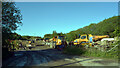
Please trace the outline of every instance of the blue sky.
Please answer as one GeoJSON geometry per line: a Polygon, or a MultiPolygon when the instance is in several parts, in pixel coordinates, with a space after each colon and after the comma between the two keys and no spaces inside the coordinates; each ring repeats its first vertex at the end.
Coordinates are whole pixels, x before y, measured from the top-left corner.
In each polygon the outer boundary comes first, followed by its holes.
{"type": "Polygon", "coordinates": [[[23,25],[24,26],[20,26],[16,32],[21,35],[39,36],[43,37],[46,33],[47,34],[54,32],[52,31],[55,30],[59,33],[60,32],[67,33],[71,31],[76,30],[83,27],[88,25],[92,23],[98,23],[103,20],[113,16],[117,16],[118,14],[118,3],[116,2],[16,2],[16,6],[21,10],[21,14],[23,15],[23,21],[22,19],[23,25]]]}

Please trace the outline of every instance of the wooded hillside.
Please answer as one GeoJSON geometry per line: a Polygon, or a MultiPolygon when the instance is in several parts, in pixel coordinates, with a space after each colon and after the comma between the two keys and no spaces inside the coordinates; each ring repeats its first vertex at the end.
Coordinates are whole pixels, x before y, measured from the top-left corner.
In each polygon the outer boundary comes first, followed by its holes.
{"type": "Polygon", "coordinates": [[[100,35],[109,35],[111,37],[120,36],[120,31],[119,26],[120,28],[119,18],[118,20],[119,16],[115,16],[111,17],[102,21],[98,23],[92,23],[89,25],[82,28],[80,28],[74,31],[72,31],[68,33],[64,34],[61,32],[62,33],[58,33],[55,31],[54,30],[52,34],[46,34],[45,33],[44,38],[48,37],[46,38],[52,38],[53,36],[64,35],[66,36],[66,40],[68,41],[72,41],[77,38],[79,38],[79,35],[84,34],[100,35]]]}
{"type": "Polygon", "coordinates": [[[120,36],[120,28],[119,30],[120,24],[118,20],[119,17],[117,16],[113,16],[113,17],[106,19],[96,24],[97,23],[92,23],[88,26],[86,26],[77,30],[73,31],[70,32],[66,34],[67,39],[65,40],[70,41],[72,41],[77,38],[79,38],[79,33],[80,35],[83,34],[87,34],[100,35],[109,35],[111,37],[120,36]]]}

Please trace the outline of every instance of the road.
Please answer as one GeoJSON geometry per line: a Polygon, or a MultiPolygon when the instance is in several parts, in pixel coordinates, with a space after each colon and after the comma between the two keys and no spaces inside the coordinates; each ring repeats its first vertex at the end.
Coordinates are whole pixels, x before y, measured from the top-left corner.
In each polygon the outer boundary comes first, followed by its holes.
{"type": "Polygon", "coordinates": [[[79,56],[67,55],[62,53],[62,51],[59,51],[55,49],[50,48],[47,46],[38,46],[36,47],[31,50],[27,50],[27,51],[25,50],[15,51],[15,55],[7,60],[4,60],[2,64],[4,66],[49,66],[54,67],[69,66],[118,66],[118,62],[114,60],[103,59],[99,58],[94,58],[79,56]]]}

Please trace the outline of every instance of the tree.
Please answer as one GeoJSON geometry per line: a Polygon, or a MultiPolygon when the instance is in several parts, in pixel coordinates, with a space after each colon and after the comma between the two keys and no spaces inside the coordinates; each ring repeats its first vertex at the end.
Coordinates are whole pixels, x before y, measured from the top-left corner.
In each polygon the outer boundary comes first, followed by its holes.
{"type": "Polygon", "coordinates": [[[120,36],[120,30],[118,26],[113,33],[114,35],[115,36],[120,36]]]}
{"type": "Polygon", "coordinates": [[[63,36],[65,35],[61,32],[56,34],[59,36],[63,36]]]}
{"type": "Polygon", "coordinates": [[[120,20],[118,19],[120,16],[113,16],[113,17],[106,19],[96,24],[97,23],[92,23],[89,25],[74,31],[72,31],[66,34],[67,40],[69,41],[73,41],[75,39],[80,37],[77,35],[81,34],[79,35],[86,34],[100,35],[109,35],[111,37],[120,36],[120,29],[117,27],[120,27],[120,22],[119,24],[120,20]],[[76,38],[75,37],[76,35],[76,38]]]}
{"type": "Polygon", "coordinates": [[[52,37],[53,36],[54,37],[58,35],[56,31],[53,31],[52,37]]]}
{"type": "Polygon", "coordinates": [[[11,33],[17,29],[18,26],[19,28],[19,25],[22,25],[21,19],[22,21],[22,16],[19,9],[17,8],[15,3],[13,2],[3,2],[2,5],[2,31],[3,35],[2,33],[3,37],[3,40],[8,39],[11,37],[7,35],[11,35],[7,33],[11,33]],[[5,36],[6,36],[6,37],[5,38],[5,36]]]}
{"type": "Polygon", "coordinates": [[[53,36],[50,34],[46,34],[45,33],[44,38],[51,38],[53,36]]]}
{"type": "Polygon", "coordinates": [[[11,33],[17,29],[20,25],[22,25],[21,19],[22,21],[22,16],[19,9],[17,8],[15,3],[13,2],[2,2],[2,46],[5,46],[7,48],[3,48],[2,50],[3,54],[2,52],[3,56],[3,60],[5,58],[9,58],[7,57],[11,55],[12,54],[9,52],[7,47],[12,47],[11,46],[11,45],[8,40],[9,39],[13,38],[12,37],[10,33],[11,33]],[[8,46],[9,44],[10,46],[8,46]]]}
{"type": "Polygon", "coordinates": [[[22,16],[19,9],[17,8],[15,3],[13,2],[3,2],[2,5],[2,32],[5,33],[11,33],[9,32],[14,31],[18,28],[16,27],[19,27],[19,25],[22,25],[21,19],[22,21],[22,16]]]}

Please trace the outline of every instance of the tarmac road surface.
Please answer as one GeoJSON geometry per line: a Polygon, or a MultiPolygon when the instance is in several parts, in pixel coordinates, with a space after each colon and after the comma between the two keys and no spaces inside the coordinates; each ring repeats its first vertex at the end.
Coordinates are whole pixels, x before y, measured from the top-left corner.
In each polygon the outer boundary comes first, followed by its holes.
{"type": "Polygon", "coordinates": [[[4,60],[2,63],[3,68],[5,66],[48,66],[55,67],[70,66],[118,66],[118,61],[114,60],[108,60],[97,58],[93,58],[78,56],[67,55],[62,53],[62,51],[59,51],[55,49],[50,48],[47,46],[38,46],[36,47],[31,50],[26,50],[28,51],[24,50],[16,51],[15,52],[14,51],[15,55],[7,60],[4,60]]]}

